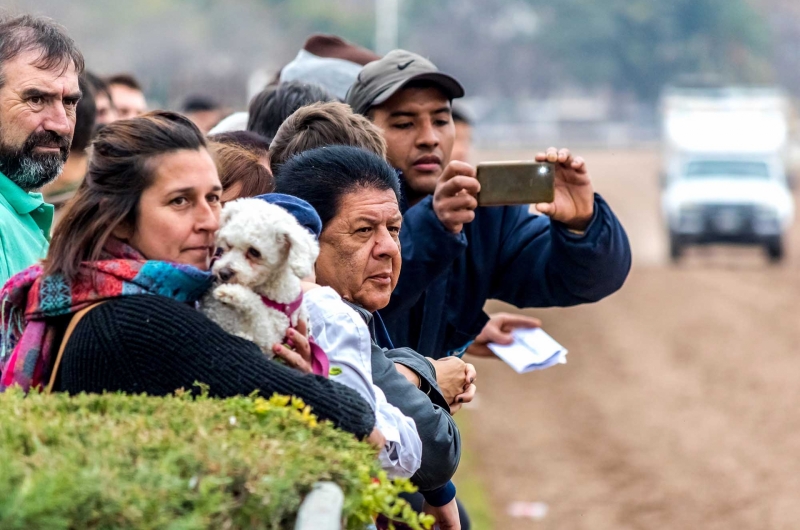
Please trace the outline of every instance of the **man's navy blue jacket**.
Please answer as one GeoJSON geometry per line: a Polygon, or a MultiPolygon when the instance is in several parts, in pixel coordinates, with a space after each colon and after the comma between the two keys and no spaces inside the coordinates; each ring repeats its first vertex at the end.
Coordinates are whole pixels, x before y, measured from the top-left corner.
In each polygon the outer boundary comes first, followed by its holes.
{"type": "Polygon", "coordinates": [[[520,307],[568,306],[597,301],[613,293],[623,285],[631,266],[631,251],[626,233],[606,202],[596,193],[594,215],[586,231],[580,235],[572,233],[562,223],[550,222],[549,217],[531,215],[528,206],[478,207],[473,222],[464,225],[462,233],[457,235],[447,231],[433,212],[431,195],[405,211],[400,236],[402,248],[402,266],[399,281],[388,306],[380,311],[395,346],[408,346],[427,357],[440,358],[463,347],[479,333],[489,318],[482,310],[487,299],[498,299],[520,307]]]}

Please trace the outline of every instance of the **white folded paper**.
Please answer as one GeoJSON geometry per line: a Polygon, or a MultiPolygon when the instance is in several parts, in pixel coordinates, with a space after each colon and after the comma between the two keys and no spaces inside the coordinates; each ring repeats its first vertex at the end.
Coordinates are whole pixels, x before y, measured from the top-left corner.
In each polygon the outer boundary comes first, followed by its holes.
{"type": "Polygon", "coordinates": [[[512,332],[515,341],[509,345],[501,345],[489,342],[488,347],[501,359],[519,373],[526,373],[531,371],[544,369],[554,365],[566,363],[567,350],[540,328],[531,329],[517,329],[512,332]]]}

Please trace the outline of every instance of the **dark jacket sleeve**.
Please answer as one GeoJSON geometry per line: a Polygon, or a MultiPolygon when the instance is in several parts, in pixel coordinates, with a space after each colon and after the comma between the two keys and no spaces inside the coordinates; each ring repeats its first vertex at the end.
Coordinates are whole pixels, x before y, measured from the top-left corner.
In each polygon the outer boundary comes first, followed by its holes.
{"type": "Polygon", "coordinates": [[[59,377],[59,389],[70,393],[114,391],[167,395],[180,388],[196,390],[194,382],[207,383],[211,395],[218,397],[248,395],[257,389],[262,396],[268,397],[275,393],[298,396],[306,402],[320,419],[330,420],[333,424],[362,438],[370,434],[375,424],[374,411],[353,389],[314,375],[305,375],[266,358],[255,344],[228,334],[198,311],[186,305],[164,297],[149,295],[116,298],[91,310],[77,325],[65,349],[59,377]]]}
{"type": "Polygon", "coordinates": [[[385,356],[395,363],[403,365],[416,373],[421,380],[421,388],[428,396],[432,402],[450,413],[449,405],[441,392],[436,379],[436,372],[431,362],[422,355],[409,348],[396,348],[394,349],[384,350],[385,356]]]}
{"type": "Polygon", "coordinates": [[[597,301],[615,292],[623,285],[631,266],[631,251],[626,233],[608,205],[599,195],[595,194],[595,214],[587,230],[581,235],[571,233],[562,223],[550,222],[547,217],[530,215],[527,207],[504,208],[501,237],[489,298],[497,298],[520,307],[567,306],[597,301]]]}
{"type": "Polygon", "coordinates": [[[434,212],[432,206],[432,196],[428,196],[404,213],[400,237],[402,260],[402,273],[392,294],[390,304],[379,312],[385,318],[391,318],[396,314],[412,307],[434,279],[446,271],[458,257],[464,253],[468,245],[464,233],[454,234],[447,231],[434,212]]]}
{"type": "Polygon", "coordinates": [[[460,436],[459,431],[452,417],[442,407],[435,405],[427,395],[418,389],[397,371],[392,360],[384,353],[383,349],[373,343],[372,361],[373,381],[384,393],[389,403],[399,408],[403,413],[414,420],[422,443],[422,453],[421,466],[411,480],[423,493],[446,485],[457,469],[460,458],[460,436]]]}

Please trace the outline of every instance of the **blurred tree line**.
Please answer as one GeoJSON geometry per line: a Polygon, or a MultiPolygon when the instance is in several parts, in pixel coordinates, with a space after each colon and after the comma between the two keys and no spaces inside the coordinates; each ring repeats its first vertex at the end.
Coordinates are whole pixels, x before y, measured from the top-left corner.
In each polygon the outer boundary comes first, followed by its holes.
{"type": "MultiPolygon", "coordinates": [[[[722,82],[767,84],[777,82],[800,96],[800,1],[791,0],[400,0],[400,46],[422,53],[463,81],[470,95],[494,97],[536,97],[562,93],[566,90],[608,91],[620,96],[653,103],[664,85],[682,79],[715,78],[722,82]]],[[[310,32],[332,32],[372,48],[375,23],[374,0],[147,0],[128,2],[108,0],[7,0],[9,9],[49,15],[65,25],[86,54],[89,67],[101,74],[130,71],[141,77],[155,99],[173,104],[189,93],[209,93],[236,107],[244,105],[246,80],[257,68],[272,73],[292,59],[310,32]]]]}
{"type": "Polygon", "coordinates": [[[664,85],[689,76],[715,77],[723,82],[766,83],[772,81],[771,32],[766,19],[747,0],[605,0],[601,2],[594,0],[449,0],[445,2],[414,0],[408,8],[406,20],[413,21],[418,30],[403,32],[417,47],[429,50],[438,62],[458,70],[471,86],[480,86],[482,92],[511,96],[518,93],[549,94],[568,85],[590,88],[603,87],[647,100],[655,99],[664,85]],[[458,31],[435,31],[450,25],[458,31]],[[444,50],[460,50],[458,55],[449,54],[444,50]]]}

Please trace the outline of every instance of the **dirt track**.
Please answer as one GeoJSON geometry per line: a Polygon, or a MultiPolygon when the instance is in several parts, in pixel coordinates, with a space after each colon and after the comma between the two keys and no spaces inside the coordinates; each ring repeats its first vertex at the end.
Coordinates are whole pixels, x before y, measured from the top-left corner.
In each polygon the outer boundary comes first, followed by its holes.
{"type": "MultiPolygon", "coordinates": [[[[770,267],[759,250],[712,248],[693,253],[678,267],[667,264],[657,185],[658,154],[650,151],[620,153],[589,152],[585,154],[597,189],[607,198],[627,229],[634,249],[634,269],[622,291],[600,303],[576,308],[525,311],[544,320],[546,330],[570,349],[568,365],[520,376],[498,360],[479,361],[479,401],[464,412],[471,426],[468,445],[475,454],[478,472],[489,494],[497,529],[787,529],[800,527],[800,298],[800,229],[792,233],[785,264],[770,267]],[[507,508],[512,501],[544,502],[550,509],[541,521],[508,517],[507,508]]],[[[488,310],[514,309],[491,301],[488,310]]],[[[518,158],[505,152],[503,158],[518,158]]]]}

